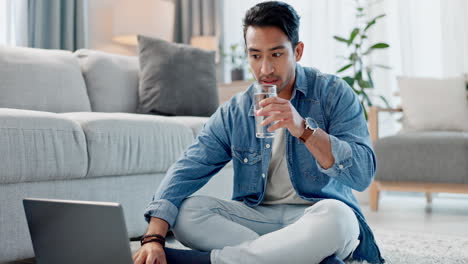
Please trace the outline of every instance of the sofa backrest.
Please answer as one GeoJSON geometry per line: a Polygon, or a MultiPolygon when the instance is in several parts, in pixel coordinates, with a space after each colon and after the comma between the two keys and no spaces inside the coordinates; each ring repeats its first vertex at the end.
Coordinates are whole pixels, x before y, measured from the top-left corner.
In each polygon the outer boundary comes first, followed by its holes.
{"type": "Polygon", "coordinates": [[[139,67],[139,62],[137,57],[117,55],[94,50],[81,49],[75,52],[75,55],[78,59],[86,84],[88,94],[90,99],[92,112],[120,112],[135,113],[137,109],[138,103],[139,67]]]}
{"type": "Polygon", "coordinates": [[[11,108],[32,110],[54,112],[66,112],[91,111],[90,102],[87,93],[85,84],[78,61],[72,52],[60,50],[50,50],[16,47],[0,46],[0,108],[11,108]]]}

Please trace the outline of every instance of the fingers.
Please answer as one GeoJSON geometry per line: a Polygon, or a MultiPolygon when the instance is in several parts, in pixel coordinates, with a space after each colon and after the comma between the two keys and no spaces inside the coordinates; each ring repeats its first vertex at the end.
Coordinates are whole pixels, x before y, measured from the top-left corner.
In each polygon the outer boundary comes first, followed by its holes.
{"type": "Polygon", "coordinates": [[[276,130],[276,129],[283,128],[283,127],[286,128],[287,126],[287,121],[283,120],[284,121],[280,121],[270,126],[267,130],[268,132],[272,132],[276,130]]]}
{"type": "Polygon", "coordinates": [[[263,107],[256,112],[256,115],[259,116],[267,116],[271,114],[271,112],[290,112],[291,110],[289,104],[270,104],[264,107],[263,107]]]}
{"type": "MultiPolygon", "coordinates": [[[[145,264],[154,264],[156,260],[156,255],[155,255],[151,253],[147,256],[145,264]]],[[[158,261],[158,264],[160,263],[159,259],[158,261]]]]}
{"type": "Polygon", "coordinates": [[[271,115],[264,120],[261,124],[262,126],[266,126],[275,121],[280,121],[290,119],[290,117],[289,113],[285,112],[281,113],[276,113],[271,115]]]}
{"type": "Polygon", "coordinates": [[[133,260],[134,264],[144,264],[144,258],[145,260],[144,256],[146,256],[140,252],[140,250],[133,256],[133,260]]]}
{"type": "Polygon", "coordinates": [[[274,103],[281,104],[285,104],[289,103],[289,100],[284,99],[279,97],[272,97],[264,99],[259,102],[260,107],[263,107],[270,104],[274,103]]]}

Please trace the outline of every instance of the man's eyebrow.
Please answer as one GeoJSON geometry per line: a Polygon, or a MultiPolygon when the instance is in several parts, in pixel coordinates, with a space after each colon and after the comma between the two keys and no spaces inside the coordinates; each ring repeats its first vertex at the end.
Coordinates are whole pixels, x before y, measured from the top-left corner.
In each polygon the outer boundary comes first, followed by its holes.
{"type": "Polygon", "coordinates": [[[251,52],[260,52],[260,50],[253,48],[249,48],[248,51],[251,52]]]}
{"type": "Polygon", "coordinates": [[[274,47],[268,50],[272,51],[280,49],[285,49],[285,46],[284,45],[281,45],[274,47]]]}
{"type": "MultiPolygon", "coordinates": [[[[283,45],[279,45],[269,49],[269,51],[272,51],[280,49],[283,49],[287,48],[283,45]]],[[[253,48],[249,48],[248,51],[251,52],[260,52],[260,50],[258,49],[253,48]]]]}

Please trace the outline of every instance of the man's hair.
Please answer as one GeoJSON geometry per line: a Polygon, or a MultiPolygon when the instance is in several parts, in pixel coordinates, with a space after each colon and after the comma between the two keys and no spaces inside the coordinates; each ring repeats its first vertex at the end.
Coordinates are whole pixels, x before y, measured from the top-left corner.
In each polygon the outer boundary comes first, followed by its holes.
{"type": "Polygon", "coordinates": [[[251,8],[247,11],[243,21],[244,41],[246,41],[246,31],[249,26],[260,27],[264,27],[271,26],[276,27],[282,30],[292,44],[293,50],[299,41],[299,23],[300,17],[292,7],[284,2],[276,1],[266,1],[258,4],[251,8]]]}

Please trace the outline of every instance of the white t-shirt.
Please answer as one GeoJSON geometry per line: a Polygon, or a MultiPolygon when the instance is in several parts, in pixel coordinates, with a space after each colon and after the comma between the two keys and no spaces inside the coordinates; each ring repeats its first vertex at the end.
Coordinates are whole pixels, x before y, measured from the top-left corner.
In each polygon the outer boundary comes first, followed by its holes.
{"type": "Polygon", "coordinates": [[[272,155],[268,171],[267,185],[266,192],[262,204],[312,204],[314,203],[306,200],[299,197],[293,187],[291,182],[288,170],[285,152],[286,146],[286,141],[285,128],[281,128],[276,130],[273,142],[272,151],[272,155]]]}

